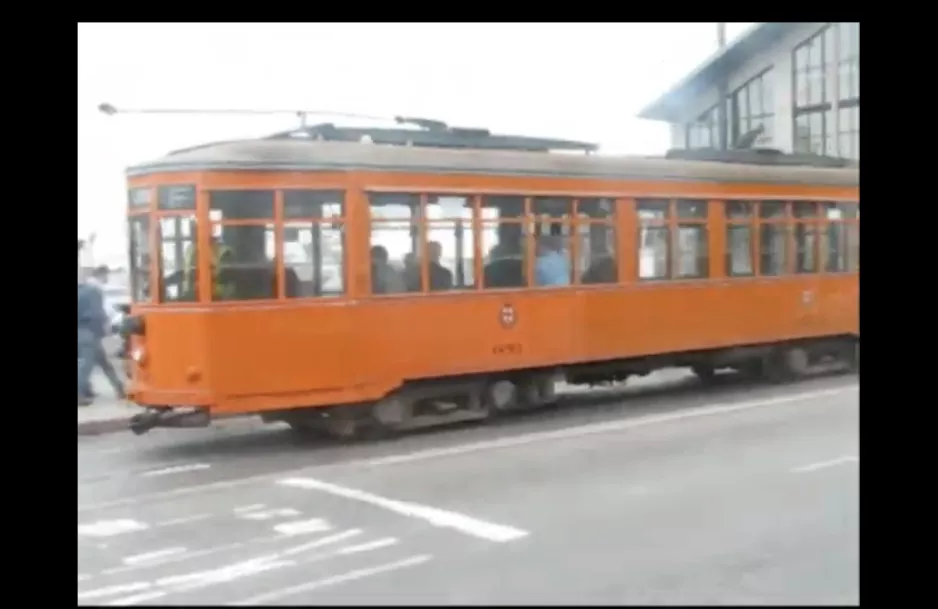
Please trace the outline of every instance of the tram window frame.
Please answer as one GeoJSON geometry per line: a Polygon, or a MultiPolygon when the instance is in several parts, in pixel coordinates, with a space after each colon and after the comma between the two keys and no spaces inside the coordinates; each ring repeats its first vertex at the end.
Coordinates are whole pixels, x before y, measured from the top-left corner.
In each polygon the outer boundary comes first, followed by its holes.
{"type": "Polygon", "coordinates": [[[159,303],[193,303],[199,301],[197,286],[198,219],[197,214],[193,211],[162,213],[155,216],[155,243],[157,247],[159,303]],[[173,249],[174,267],[172,273],[166,274],[166,248],[169,244],[173,249]],[[196,266],[189,266],[188,248],[194,248],[191,259],[196,266]],[[165,226],[172,226],[171,234],[167,234],[165,226]],[[183,226],[189,226],[188,231],[183,230],[183,226]],[[193,285],[186,285],[191,281],[193,285]]]}
{"type": "Polygon", "coordinates": [[[615,198],[587,196],[575,199],[573,222],[574,245],[571,252],[575,285],[591,286],[612,285],[619,283],[620,276],[618,258],[619,247],[616,220],[617,203],[615,198]],[[594,239],[598,234],[603,234],[602,239],[594,239]]]}
{"type": "Polygon", "coordinates": [[[533,253],[534,249],[531,237],[532,223],[528,220],[531,207],[531,197],[516,193],[506,194],[485,193],[478,197],[478,234],[477,241],[479,245],[479,289],[484,291],[503,290],[522,290],[534,285],[533,274],[534,266],[533,253]],[[510,249],[512,240],[503,238],[508,232],[517,233],[518,250],[510,249]],[[518,261],[508,265],[502,264],[502,270],[493,266],[496,261],[518,261]],[[487,237],[495,235],[495,241],[490,247],[487,237]],[[487,213],[494,209],[495,215],[487,213]],[[504,271],[496,274],[497,269],[504,271]]]}
{"type": "Polygon", "coordinates": [[[842,204],[846,213],[847,261],[847,273],[858,273],[860,260],[860,235],[861,231],[860,222],[860,206],[859,202],[850,202],[842,204]]]}
{"type": "Polygon", "coordinates": [[[421,283],[429,293],[441,293],[470,291],[479,289],[481,280],[477,275],[477,266],[476,261],[478,254],[475,237],[478,217],[477,202],[478,197],[464,193],[451,193],[443,191],[433,191],[421,194],[422,211],[418,215],[426,218],[421,224],[419,252],[429,252],[432,243],[437,243],[443,255],[451,248],[453,256],[446,256],[445,260],[451,260],[452,264],[438,263],[449,275],[449,285],[441,286],[433,280],[442,277],[438,272],[435,276],[430,268],[429,257],[419,255],[420,263],[421,283]],[[448,200],[450,204],[442,205],[442,200],[448,200]],[[457,208],[454,200],[461,200],[457,208]],[[452,248],[447,247],[451,239],[452,248]]]}
{"type": "Polygon", "coordinates": [[[282,274],[278,284],[284,298],[291,300],[299,299],[336,298],[344,296],[348,293],[348,246],[346,216],[346,191],[337,189],[290,188],[279,190],[275,206],[275,215],[279,217],[275,254],[278,262],[277,272],[282,274]],[[327,278],[324,256],[324,243],[333,239],[326,237],[331,230],[338,233],[338,289],[326,289],[327,278]],[[299,243],[306,253],[306,246],[300,237],[304,230],[308,230],[310,240],[308,253],[303,262],[294,263],[287,260],[287,244],[299,243]],[[298,269],[309,270],[311,281],[303,281],[298,269]],[[288,240],[288,234],[295,230],[298,238],[288,240]],[[309,293],[303,289],[307,283],[310,288],[309,293]]]}
{"type": "Polygon", "coordinates": [[[409,256],[419,256],[424,228],[421,216],[421,193],[373,190],[365,193],[368,201],[369,261],[368,269],[369,283],[369,295],[373,297],[399,297],[423,292],[423,272],[415,277],[412,266],[408,270],[407,261],[409,256]],[[391,258],[391,254],[386,245],[376,242],[376,233],[381,234],[382,229],[394,233],[404,228],[410,241],[410,249],[402,254],[399,263],[391,258]],[[375,265],[371,259],[379,246],[389,256],[388,269],[395,274],[388,276],[388,285],[379,288],[378,279],[375,275],[375,265]],[[398,217],[391,215],[375,214],[376,210],[391,209],[393,205],[407,210],[407,215],[398,217]]]}
{"type": "Polygon", "coordinates": [[[150,288],[153,263],[153,247],[152,238],[153,216],[151,212],[155,189],[151,187],[136,187],[128,189],[128,214],[127,218],[130,291],[131,301],[135,303],[141,303],[152,302],[154,295],[150,288]]]}
{"type": "Polygon", "coordinates": [[[671,278],[675,280],[696,280],[709,278],[710,274],[709,264],[710,256],[709,246],[710,242],[709,227],[710,207],[709,200],[705,199],[680,198],[671,200],[672,211],[671,216],[672,237],[671,244],[673,249],[672,260],[671,278]],[[683,271],[682,265],[687,253],[681,249],[681,235],[686,231],[693,231],[697,236],[695,242],[696,250],[693,254],[697,272],[689,273],[683,271]]]}
{"type": "Polygon", "coordinates": [[[757,261],[758,277],[780,277],[790,274],[789,262],[792,257],[790,214],[790,202],[773,199],[758,201],[756,218],[758,227],[756,235],[757,261]],[[770,244],[769,235],[772,242],[780,238],[781,254],[779,261],[776,249],[766,249],[770,244]]]}
{"type": "Polygon", "coordinates": [[[819,247],[821,254],[822,272],[828,274],[843,274],[848,272],[848,225],[843,204],[829,201],[821,201],[822,214],[819,247]]]}
{"type": "Polygon", "coordinates": [[[671,278],[673,252],[672,251],[672,200],[664,198],[641,198],[635,200],[636,229],[637,233],[636,237],[637,277],[640,282],[664,281],[671,278]],[[652,275],[644,275],[642,262],[644,251],[648,248],[652,249],[652,275]],[[652,235],[663,235],[663,248],[659,248],[660,242],[653,243],[652,235]],[[663,256],[665,264],[659,265],[659,258],[663,256]],[[647,242],[654,244],[649,246],[642,245],[647,242]]]}
{"type": "Polygon", "coordinates": [[[723,202],[726,228],[725,233],[725,244],[724,271],[727,277],[755,277],[757,270],[757,217],[756,213],[757,202],[748,200],[728,200],[723,202]],[[738,234],[744,234],[748,256],[747,261],[749,271],[736,270],[738,259],[734,236],[738,234]]]}
{"type": "Polygon", "coordinates": [[[792,228],[791,232],[794,242],[794,274],[799,275],[818,274],[822,267],[819,253],[820,249],[821,217],[820,209],[821,205],[818,201],[793,201],[791,207],[792,228]]]}
{"type": "Polygon", "coordinates": [[[157,186],[157,209],[161,212],[186,212],[195,213],[197,206],[197,190],[195,184],[166,184],[157,186]]]}
{"type": "Polygon", "coordinates": [[[281,282],[277,257],[278,229],[276,215],[277,189],[265,188],[230,188],[223,187],[204,190],[208,203],[210,246],[220,239],[234,258],[222,269],[229,271],[227,282],[223,279],[219,284],[225,292],[220,297],[216,290],[216,278],[212,282],[213,289],[209,290],[211,302],[250,302],[276,300],[281,292],[281,282]],[[236,233],[240,239],[242,230],[247,228],[263,229],[264,263],[254,260],[248,261],[240,260],[244,255],[244,248],[226,241],[223,236],[226,229],[236,233]],[[237,214],[232,218],[226,217],[224,206],[215,200],[237,195],[264,198],[263,204],[256,201],[249,203],[240,202],[249,212],[243,215],[237,214]],[[273,271],[268,289],[259,273],[257,277],[260,281],[248,281],[241,271],[263,269],[273,271]]]}

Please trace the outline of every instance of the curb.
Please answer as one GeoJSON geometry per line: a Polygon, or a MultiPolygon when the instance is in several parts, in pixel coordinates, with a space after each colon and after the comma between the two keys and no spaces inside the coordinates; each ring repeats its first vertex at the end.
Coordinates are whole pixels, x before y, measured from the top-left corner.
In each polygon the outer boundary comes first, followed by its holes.
{"type": "Polygon", "coordinates": [[[105,419],[78,422],[78,436],[89,436],[107,434],[122,431],[129,431],[130,416],[117,418],[105,419]]]}

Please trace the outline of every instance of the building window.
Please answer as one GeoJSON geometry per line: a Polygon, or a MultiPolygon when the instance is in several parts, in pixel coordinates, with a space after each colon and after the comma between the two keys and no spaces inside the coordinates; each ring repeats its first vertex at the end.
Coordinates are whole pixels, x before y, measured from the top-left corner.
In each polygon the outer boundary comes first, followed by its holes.
{"type": "Polygon", "coordinates": [[[688,149],[719,148],[719,115],[717,106],[715,105],[704,113],[695,121],[687,125],[686,130],[686,146],[688,149]]]}
{"type": "Polygon", "coordinates": [[[794,100],[794,148],[796,152],[859,158],[859,23],[834,23],[827,26],[797,47],[793,54],[794,100]],[[838,82],[831,82],[827,76],[834,61],[836,49],[839,44],[839,60],[836,65],[838,82]]]}
{"type": "Polygon", "coordinates": [[[770,145],[772,141],[773,131],[774,102],[772,84],[772,73],[769,69],[750,80],[734,92],[731,99],[732,133],[732,142],[737,142],[743,135],[759,126],[763,126],[763,131],[756,141],[756,146],[764,147],[770,145]]]}

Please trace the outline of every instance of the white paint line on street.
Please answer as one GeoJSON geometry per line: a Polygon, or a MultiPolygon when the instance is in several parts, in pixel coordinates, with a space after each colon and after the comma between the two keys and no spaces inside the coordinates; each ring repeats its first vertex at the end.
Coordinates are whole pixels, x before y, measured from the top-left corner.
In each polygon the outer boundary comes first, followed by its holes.
{"type": "Polygon", "coordinates": [[[327,521],[317,518],[309,520],[281,523],[274,526],[274,530],[282,535],[288,536],[317,533],[331,530],[331,526],[327,521]]]}
{"type": "Polygon", "coordinates": [[[155,560],[164,559],[170,556],[182,554],[188,550],[184,547],[172,547],[164,549],[135,555],[124,558],[122,562],[126,565],[132,566],[154,561],[155,560]]]}
{"type": "Polygon", "coordinates": [[[791,469],[792,473],[806,473],[837,466],[854,463],[859,463],[859,456],[846,455],[834,459],[813,463],[791,469]]]}
{"type": "Polygon", "coordinates": [[[232,510],[237,514],[255,511],[262,510],[266,508],[266,504],[253,504],[249,505],[236,507],[232,510]]]}
{"type": "Polygon", "coordinates": [[[112,601],[106,604],[106,606],[130,606],[164,597],[167,593],[159,591],[153,591],[121,598],[112,601]]]}
{"type": "Polygon", "coordinates": [[[213,514],[196,514],[190,516],[180,517],[159,522],[154,526],[161,527],[168,527],[183,524],[187,524],[204,520],[211,518],[213,514]]]}
{"type": "Polygon", "coordinates": [[[170,592],[182,592],[229,582],[275,569],[296,564],[294,560],[280,560],[279,554],[272,554],[246,560],[216,568],[187,574],[172,576],[157,580],[156,584],[162,588],[170,588],[170,592]]]}
{"type": "Polygon", "coordinates": [[[282,557],[291,556],[349,539],[362,533],[361,529],[351,529],[346,531],[321,538],[311,542],[288,548],[279,553],[282,557]]]}
{"type": "Polygon", "coordinates": [[[92,523],[78,525],[78,535],[93,537],[107,537],[149,529],[149,526],[145,523],[130,519],[117,519],[115,520],[103,520],[92,523]]]}
{"type": "Polygon", "coordinates": [[[78,583],[85,581],[86,581],[92,578],[92,576],[87,574],[78,574],[78,583]]]}
{"type": "Polygon", "coordinates": [[[276,508],[259,511],[254,511],[235,513],[236,517],[242,519],[260,521],[269,520],[277,518],[287,518],[299,516],[301,512],[292,508],[276,508]]]}
{"type": "Polygon", "coordinates": [[[423,520],[434,526],[450,528],[468,535],[496,542],[505,542],[515,540],[526,536],[528,532],[512,527],[488,522],[457,513],[429,506],[386,498],[367,492],[309,478],[289,478],[277,482],[281,485],[321,491],[337,496],[366,503],[406,516],[423,520]]]}
{"type": "Polygon", "coordinates": [[[342,555],[347,555],[371,551],[395,545],[399,542],[397,538],[389,537],[365,543],[346,547],[340,549],[335,553],[342,555]]]}
{"type": "Polygon", "coordinates": [[[197,558],[241,548],[245,545],[241,542],[233,543],[175,555],[151,562],[135,565],[112,568],[104,571],[100,574],[107,576],[136,570],[145,569],[161,566],[168,564],[186,561],[197,558]]]}
{"type": "MultiPolygon", "coordinates": [[[[347,462],[341,465],[348,468],[389,465],[521,445],[567,437],[627,429],[636,426],[632,421],[642,420],[641,425],[670,422],[683,419],[741,411],[750,409],[845,395],[856,392],[859,388],[856,383],[833,389],[807,392],[774,398],[744,402],[733,402],[723,405],[717,404],[665,415],[646,417],[566,428],[560,432],[542,432],[495,440],[472,443],[445,449],[432,449],[376,459],[347,462]]],[[[232,479],[193,485],[102,502],[84,504],[77,507],[78,513],[91,512],[175,499],[180,497],[231,489],[258,483],[264,483],[288,475],[302,475],[316,470],[335,467],[333,465],[296,468],[286,472],[266,473],[232,479]]]]}
{"type": "Polygon", "coordinates": [[[772,398],[710,405],[658,415],[651,415],[607,422],[583,425],[544,432],[538,432],[493,440],[486,440],[444,448],[430,449],[372,459],[362,463],[367,467],[394,465],[506,448],[517,447],[542,442],[570,439],[597,434],[623,431],[639,427],[744,411],[786,404],[846,395],[858,391],[857,384],[842,388],[814,391],[772,398]]]}
{"type": "Polygon", "coordinates": [[[351,571],[338,575],[259,595],[234,603],[235,606],[247,606],[267,604],[287,597],[322,588],[419,565],[427,562],[433,558],[429,555],[419,555],[402,560],[351,571]]]}
{"type": "Polygon", "coordinates": [[[211,467],[211,464],[205,463],[195,463],[185,465],[173,466],[155,470],[146,471],[141,474],[142,477],[152,477],[168,475],[208,469],[211,467]]]}
{"type": "Polygon", "coordinates": [[[150,589],[151,585],[149,582],[136,582],[127,584],[114,585],[86,591],[79,591],[77,596],[78,600],[89,600],[112,596],[137,592],[150,589]]]}

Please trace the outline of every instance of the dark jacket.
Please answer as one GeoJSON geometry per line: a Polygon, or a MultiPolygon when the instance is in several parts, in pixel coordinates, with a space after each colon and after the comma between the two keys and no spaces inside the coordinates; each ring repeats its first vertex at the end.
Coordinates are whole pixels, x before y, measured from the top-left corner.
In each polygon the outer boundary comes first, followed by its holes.
{"type": "Polygon", "coordinates": [[[104,307],[104,299],[103,292],[97,287],[87,283],[79,283],[77,303],[78,315],[78,328],[91,331],[97,338],[104,337],[109,323],[109,319],[104,307]]]}

